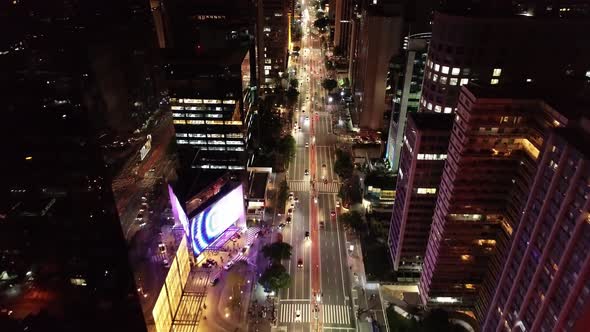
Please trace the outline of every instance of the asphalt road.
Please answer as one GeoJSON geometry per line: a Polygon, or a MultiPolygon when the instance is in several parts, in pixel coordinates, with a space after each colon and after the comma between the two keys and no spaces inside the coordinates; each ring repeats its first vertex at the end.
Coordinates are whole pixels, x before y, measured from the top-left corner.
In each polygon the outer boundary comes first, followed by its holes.
{"type": "MultiPolygon", "coordinates": [[[[278,325],[288,331],[338,331],[355,330],[355,322],[351,299],[351,284],[346,254],[344,231],[332,214],[340,212],[336,205],[339,184],[337,175],[333,171],[337,139],[333,132],[331,115],[325,109],[326,91],[320,86],[325,74],[325,70],[319,37],[312,37],[305,29],[299,58],[296,62],[300,89],[299,111],[294,114],[296,124],[293,133],[297,143],[296,155],[288,171],[288,181],[290,189],[300,201],[295,205],[291,224],[286,226],[282,231],[284,240],[293,246],[293,254],[289,262],[284,262],[292,278],[291,286],[280,293],[278,320],[278,325]],[[306,231],[310,231],[311,239],[305,239],[304,235],[306,231]],[[298,259],[303,259],[303,267],[297,267],[298,259]],[[295,317],[298,309],[301,313],[301,321],[295,317]]],[[[309,17],[316,17],[311,8],[309,17]]],[[[307,22],[312,25],[313,19],[307,22]]],[[[304,3],[303,10],[307,7],[304,3]]]]}

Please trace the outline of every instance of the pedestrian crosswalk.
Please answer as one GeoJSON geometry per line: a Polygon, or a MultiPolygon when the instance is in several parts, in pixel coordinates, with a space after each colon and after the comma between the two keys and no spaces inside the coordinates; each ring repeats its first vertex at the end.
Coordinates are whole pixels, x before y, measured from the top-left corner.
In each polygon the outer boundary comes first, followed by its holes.
{"type": "Polygon", "coordinates": [[[317,184],[317,188],[320,193],[324,192],[333,193],[338,193],[339,191],[339,183],[334,181],[328,181],[330,182],[326,183],[321,182],[317,184]]]}
{"type": "Polygon", "coordinates": [[[341,324],[348,325],[351,323],[350,316],[350,307],[343,305],[335,305],[325,304],[321,306],[322,314],[322,324],[341,324]]]}
{"type": "Polygon", "coordinates": [[[299,322],[306,323],[310,322],[310,303],[285,303],[281,302],[279,312],[279,323],[286,323],[299,322]],[[298,309],[301,315],[300,320],[296,317],[297,311],[298,309]]]}
{"type": "Polygon", "coordinates": [[[310,190],[310,185],[309,181],[289,181],[288,183],[289,189],[290,191],[297,192],[309,192],[310,190]]]}
{"type": "MultiPolygon", "coordinates": [[[[324,183],[323,181],[319,181],[314,184],[319,193],[338,193],[340,185],[337,181],[328,181],[328,183],[324,183]]],[[[289,191],[298,192],[310,192],[310,181],[288,181],[289,191]]]]}

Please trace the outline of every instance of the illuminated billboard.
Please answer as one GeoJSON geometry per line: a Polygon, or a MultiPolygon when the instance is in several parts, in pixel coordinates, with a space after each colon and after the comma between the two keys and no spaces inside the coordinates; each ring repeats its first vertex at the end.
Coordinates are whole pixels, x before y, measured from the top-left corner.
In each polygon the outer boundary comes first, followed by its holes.
{"type": "Polygon", "coordinates": [[[182,207],[171,186],[169,184],[168,186],[169,198],[171,203],[172,211],[176,221],[180,221],[186,234],[189,235],[189,222],[187,217],[182,207]]]}
{"type": "Polygon", "coordinates": [[[239,186],[199,213],[195,217],[190,220],[190,239],[195,256],[197,256],[220,236],[226,230],[232,225],[236,224],[242,228],[245,224],[245,216],[242,185],[239,186]]]}

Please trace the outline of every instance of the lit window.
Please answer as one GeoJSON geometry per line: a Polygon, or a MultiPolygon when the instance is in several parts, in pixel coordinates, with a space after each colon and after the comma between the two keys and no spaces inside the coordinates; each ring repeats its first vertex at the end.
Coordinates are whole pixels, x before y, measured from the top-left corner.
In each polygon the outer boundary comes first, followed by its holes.
{"type": "Polygon", "coordinates": [[[221,114],[210,113],[205,117],[210,118],[221,118],[224,116],[221,114]]]}
{"type": "Polygon", "coordinates": [[[200,125],[206,123],[202,120],[187,120],[187,124],[196,125],[200,125]]]}
{"type": "Polygon", "coordinates": [[[184,107],[182,106],[171,106],[171,110],[184,110],[184,107]]]}
{"type": "Polygon", "coordinates": [[[444,109],[444,113],[448,113],[446,114],[452,113],[452,108],[450,107],[445,107],[444,109]]]}
{"type": "Polygon", "coordinates": [[[202,103],[209,104],[220,104],[222,103],[221,100],[214,99],[216,100],[210,99],[206,99],[202,101],[204,102],[202,103]]]}
{"type": "Polygon", "coordinates": [[[497,79],[491,79],[490,83],[493,85],[495,85],[499,83],[499,80],[497,79]]]}
{"type": "Polygon", "coordinates": [[[498,77],[501,76],[502,70],[503,69],[498,68],[496,68],[494,69],[493,70],[492,76],[494,77],[498,77]]]}
{"type": "Polygon", "coordinates": [[[229,133],[225,135],[227,136],[225,137],[230,138],[243,138],[243,134],[241,133],[229,133]]]}
{"type": "Polygon", "coordinates": [[[228,125],[242,125],[242,121],[225,121],[225,124],[228,125]]]}
{"type": "Polygon", "coordinates": [[[224,151],[227,149],[224,147],[220,147],[216,146],[214,147],[210,147],[208,148],[210,152],[211,151],[224,151]]]}
{"type": "Polygon", "coordinates": [[[434,109],[435,112],[437,113],[441,113],[442,109],[443,108],[439,105],[436,105],[434,109]]]}
{"type": "Polygon", "coordinates": [[[470,79],[464,78],[463,77],[460,81],[460,85],[462,85],[460,86],[468,84],[469,80],[470,79]]]}
{"type": "Polygon", "coordinates": [[[228,169],[239,170],[243,170],[244,168],[244,166],[228,166],[228,169]]]}
{"type": "Polygon", "coordinates": [[[425,108],[426,104],[426,100],[423,99],[422,102],[422,104],[425,108]]]}
{"type": "Polygon", "coordinates": [[[234,100],[223,100],[223,104],[234,104],[237,102],[234,100]]]}
{"type": "Polygon", "coordinates": [[[433,67],[433,63],[434,62],[430,61],[429,66],[430,69],[434,68],[433,67]]]}
{"type": "Polygon", "coordinates": [[[176,137],[187,137],[187,133],[176,133],[176,137]]]}
{"type": "Polygon", "coordinates": [[[188,140],[182,139],[178,139],[177,142],[177,144],[188,144],[188,140]]]}
{"type": "Polygon", "coordinates": [[[435,194],[436,192],[436,188],[417,188],[417,194],[423,195],[424,194],[435,194]]]}
{"type": "Polygon", "coordinates": [[[446,85],[447,83],[447,77],[445,76],[441,76],[440,79],[439,83],[440,82],[442,84],[446,85]]]}
{"type": "Polygon", "coordinates": [[[205,123],[213,125],[223,125],[224,123],[223,121],[219,120],[209,120],[205,123]]]}
{"type": "Polygon", "coordinates": [[[435,64],[434,67],[434,69],[437,73],[440,69],[440,65],[439,64],[435,64]]]}
{"type": "Polygon", "coordinates": [[[226,140],[226,144],[229,145],[243,145],[243,142],[238,140],[226,140]]]}
{"type": "Polygon", "coordinates": [[[432,81],[436,83],[438,80],[438,76],[439,75],[435,74],[434,73],[432,81]]]}
{"type": "Polygon", "coordinates": [[[173,113],[173,117],[177,118],[181,118],[185,116],[185,114],[183,113],[173,113]]]}
{"type": "Polygon", "coordinates": [[[179,120],[175,119],[174,121],[173,119],[173,124],[186,124],[186,120],[179,120]]]}
{"type": "Polygon", "coordinates": [[[589,78],[590,78],[590,71],[586,71],[585,76],[589,78]]]}
{"type": "Polygon", "coordinates": [[[234,146],[236,147],[231,146],[233,147],[227,147],[227,151],[244,151],[244,148],[240,146],[234,146]]]}
{"type": "Polygon", "coordinates": [[[469,75],[470,73],[470,68],[463,68],[463,75],[469,75]]]}
{"type": "Polygon", "coordinates": [[[207,141],[205,140],[191,140],[190,143],[196,145],[206,145],[207,143],[207,141]]]}
{"type": "Polygon", "coordinates": [[[448,66],[442,66],[442,73],[444,74],[448,74],[450,69],[448,66]]]}
{"type": "Polygon", "coordinates": [[[455,86],[458,84],[458,78],[455,78],[451,77],[450,80],[450,85],[455,86]]]}
{"type": "Polygon", "coordinates": [[[527,78],[526,81],[527,82],[529,83],[533,81],[532,80],[531,78],[527,78]]]}
{"type": "Polygon", "coordinates": [[[434,109],[433,108],[433,107],[432,103],[428,103],[427,105],[427,109],[430,110],[434,109]]]}
{"type": "Polygon", "coordinates": [[[451,74],[454,75],[459,75],[460,73],[460,68],[455,67],[453,68],[452,69],[451,74]]]}
{"type": "Polygon", "coordinates": [[[207,137],[212,138],[222,138],[225,136],[222,134],[207,134],[207,137]]]}

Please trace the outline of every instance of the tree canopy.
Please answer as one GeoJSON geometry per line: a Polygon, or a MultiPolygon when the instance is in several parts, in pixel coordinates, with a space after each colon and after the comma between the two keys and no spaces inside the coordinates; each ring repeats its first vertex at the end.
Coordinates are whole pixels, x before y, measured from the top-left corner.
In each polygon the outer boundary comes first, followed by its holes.
{"type": "Polygon", "coordinates": [[[362,216],[358,211],[350,211],[352,212],[347,212],[340,215],[339,217],[339,221],[348,227],[356,231],[360,231],[363,227],[364,225],[363,221],[362,216]]]}
{"type": "Polygon", "coordinates": [[[316,19],[313,24],[317,29],[322,30],[326,28],[329,23],[329,19],[327,17],[323,16],[323,17],[316,19]]]}
{"type": "Polygon", "coordinates": [[[280,264],[274,264],[266,269],[258,281],[266,290],[271,290],[277,292],[281,289],[289,287],[291,281],[291,277],[286,271],[285,267],[280,264]]]}
{"type": "Polygon", "coordinates": [[[336,160],[333,167],[334,172],[344,179],[347,179],[351,177],[353,172],[354,167],[351,156],[348,152],[341,150],[336,150],[336,160]]]}
{"type": "Polygon", "coordinates": [[[292,253],[292,247],[290,244],[283,242],[273,242],[262,247],[262,251],[263,255],[275,263],[279,263],[282,260],[290,258],[292,253]]]}
{"type": "Polygon", "coordinates": [[[326,90],[330,91],[337,87],[337,81],[333,79],[331,79],[327,78],[329,79],[324,79],[322,82],[322,88],[323,86],[326,90]]]}

